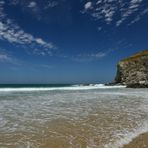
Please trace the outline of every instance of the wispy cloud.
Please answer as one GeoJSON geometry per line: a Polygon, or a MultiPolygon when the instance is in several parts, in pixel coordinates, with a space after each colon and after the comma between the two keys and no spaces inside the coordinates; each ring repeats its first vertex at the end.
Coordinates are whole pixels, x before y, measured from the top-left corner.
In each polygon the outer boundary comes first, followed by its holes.
{"type": "Polygon", "coordinates": [[[44,8],[44,9],[53,8],[58,5],[58,2],[53,0],[54,1],[48,1],[45,7],[44,8]]]}
{"type": "Polygon", "coordinates": [[[38,66],[42,67],[40,68],[51,69],[55,66],[44,64],[38,66]]]}
{"type": "Polygon", "coordinates": [[[102,27],[98,27],[98,31],[101,31],[102,29],[102,27]]]}
{"type": "Polygon", "coordinates": [[[88,2],[85,4],[84,5],[84,9],[85,13],[88,13],[89,14],[97,20],[102,20],[106,22],[108,24],[110,24],[112,22],[114,14],[115,14],[117,8],[116,1],[114,0],[99,0],[96,2],[88,2]],[[91,6],[91,10],[87,8],[90,8],[91,6]]]}
{"type": "Polygon", "coordinates": [[[44,20],[44,19],[47,20],[45,12],[46,14],[48,10],[53,8],[59,5],[59,3],[63,3],[66,1],[59,0],[61,1],[55,0],[45,0],[43,1],[39,0],[41,1],[35,0],[8,0],[8,4],[11,6],[19,6],[22,11],[23,12],[24,12],[28,13],[34,17],[39,21],[44,20]]]}
{"type": "Polygon", "coordinates": [[[129,26],[139,21],[140,21],[141,18],[147,13],[148,13],[148,7],[146,8],[138,15],[136,15],[138,16],[134,19],[128,24],[129,26]]]}
{"type": "Polygon", "coordinates": [[[8,62],[12,61],[11,56],[10,58],[7,54],[1,53],[0,54],[0,62],[8,62]]]}
{"type": "Polygon", "coordinates": [[[98,53],[84,54],[80,54],[76,56],[72,56],[71,59],[78,62],[87,62],[99,60],[106,56],[107,56],[107,52],[96,52],[98,53]]]}
{"type": "MultiPolygon", "coordinates": [[[[132,14],[139,10],[140,4],[141,4],[143,0],[131,0],[128,5],[127,8],[123,7],[120,9],[121,13],[121,19],[116,22],[116,26],[120,26],[123,22],[131,16],[132,16],[132,14]]],[[[123,4],[122,6],[124,6],[123,4]]]]}
{"type": "Polygon", "coordinates": [[[108,55],[108,51],[104,52],[100,52],[92,53],[84,54],[70,55],[65,55],[67,54],[61,55],[57,55],[57,57],[66,59],[78,62],[89,62],[99,60],[103,58],[108,55]]]}
{"type": "Polygon", "coordinates": [[[143,6],[143,1],[145,0],[129,0],[129,2],[122,0],[99,0],[95,1],[90,1],[85,3],[84,6],[83,14],[88,14],[92,16],[95,20],[98,20],[106,23],[107,24],[112,24],[116,26],[117,27],[124,23],[126,20],[130,19],[132,20],[131,23],[132,24],[140,20],[142,16],[148,13],[145,9],[146,9],[144,4],[143,6]],[[141,14],[139,14],[140,9],[141,10],[145,10],[146,11],[141,14]],[[136,14],[139,16],[135,18],[136,15],[134,15],[136,14]]]}
{"type": "Polygon", "coordinates": [[[6,50],[5,50],[1,48],[0,49],[0,63],[5,63],[17,66],[20,66],[22,62],[18,60],[11,54],[6,50]]]}
{"type": "MultiPolygon", "coordinates": [[[[29,46],[29,48],[33,50],[32,47],[34,48],[34,47],[38,48],[38,52],[40,53],[44,52],[46,54],[51,53],[52,50],[56,49],[56,46],[52,44],[54,43],[44,41],[42,38],[38,38],[29,33],[25,32],[19,25],[12,20],[7,17],[7,14],[5,14],[4,9],[5,2],[2,0],[0,2],[0,39],[3,40],[8,41],[10,43],[17,44],[25,46],[25,45],[29,46]]],[[[35,3],[31,2],[30,4],[30,8],[31,7],[35,6],[35,3]]]]}

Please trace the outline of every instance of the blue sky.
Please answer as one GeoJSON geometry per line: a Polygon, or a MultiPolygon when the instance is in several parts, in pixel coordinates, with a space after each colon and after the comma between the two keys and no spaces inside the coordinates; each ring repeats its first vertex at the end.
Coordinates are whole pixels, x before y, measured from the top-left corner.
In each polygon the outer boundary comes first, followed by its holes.
{"type": "Polygon", "coordinates": [[[116,65],[118,61],[128,56],[137,52],[148,48],[148,0],[0,0],[0,83],[78,83],[104,83],[112,81],[114,79],[116,71],[116,65]]]}

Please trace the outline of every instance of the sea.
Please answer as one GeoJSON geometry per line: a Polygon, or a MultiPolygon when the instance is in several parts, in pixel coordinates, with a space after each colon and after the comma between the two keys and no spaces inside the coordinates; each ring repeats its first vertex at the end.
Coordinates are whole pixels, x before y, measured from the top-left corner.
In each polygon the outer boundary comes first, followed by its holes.
{"type": "Polygon", "coordinates": [[[102,84],[91,84],[89,85],[0,85],[0,148],[122,148],[124,145],[129,143],[132,139],[145,132],[148,132],[148,89],[137,89],[125,88],[125,86],[106,86],[102,84]]]}

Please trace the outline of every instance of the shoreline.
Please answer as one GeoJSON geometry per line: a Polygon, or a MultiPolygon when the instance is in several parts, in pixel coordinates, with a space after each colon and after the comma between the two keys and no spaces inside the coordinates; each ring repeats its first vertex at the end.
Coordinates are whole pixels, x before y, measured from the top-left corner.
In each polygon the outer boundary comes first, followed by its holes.
{"type": "Polygon", "coordinates": [[[123,146],[123,148],[148,148],[148,132],[141,134],[137,137],[133,139],[130,143],[123,146]]]}

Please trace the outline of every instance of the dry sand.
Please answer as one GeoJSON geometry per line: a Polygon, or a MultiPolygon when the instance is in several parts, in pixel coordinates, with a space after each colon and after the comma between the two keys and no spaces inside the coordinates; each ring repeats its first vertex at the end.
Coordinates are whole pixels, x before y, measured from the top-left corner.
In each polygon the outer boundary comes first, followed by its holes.
{"type": "Polygon", "coordinates": [[[141,134],[141,135],[134,139],[133,140],[133,141],[129,143],[129,144],[124,146],[123,148],[148,148],[148,133],[144,133],[146,134],[141,134]]]}

